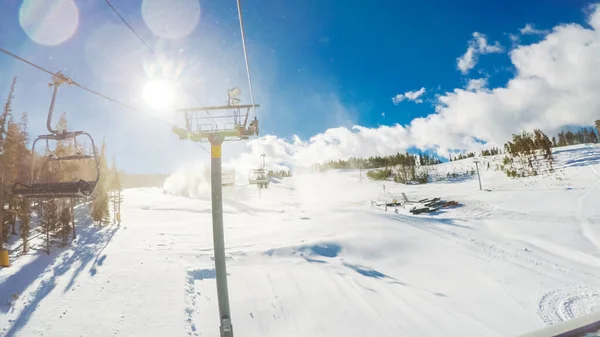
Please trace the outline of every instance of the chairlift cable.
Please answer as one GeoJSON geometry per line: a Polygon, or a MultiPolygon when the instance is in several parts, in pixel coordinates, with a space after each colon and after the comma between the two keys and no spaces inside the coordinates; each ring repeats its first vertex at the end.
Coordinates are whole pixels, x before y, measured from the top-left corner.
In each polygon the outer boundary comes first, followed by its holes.
{"type": "Polygon", "coordinates": [[[56,74],[35,64],[16,55],[0,47],[0,51],[23,62],[28,64],[38,69],[51,75],[55,76],[56,74]]]}
{"type": "Polygon", "coordinates": [[[241,1],[237,0],[237,5],[238,13],[240,28],[242,42],[243,50],[248,81],[251,99],[252,104],[255,117],[256,117],[255,100],[253,92],[253,88],[252,84],[248,58],[244,28],[242,16],[241,5],[241,1]]]}
{"type": "MultiPolygon", "coordinates": [[[[126,108],[130,110],[141,114],[151,118],[157,121],[171,126],[171,123],[151,115],[129,105],[109,97],[94,90],[90,89],[79,83],[69,78],[69,83],[74,85],[86,91],[103,98],[116,104],[126,108]]],[[[1,47],[0,46],[0,51],[12,57],[30,65],[44,72],[53,76],[59,76],[58,74],[48,70],[27,60],[12,53],[1,47]]],[[[204,151],[209,152],[206,148],[202,147],[204,151]]],[[[64,75],[60,74],[60,76],[67,77],[64,75]]]]}
{"type": "MultiPolygon", "coordinates": [[[[256,118],[255,97],[254,99],[253,89],[250,70],[249,65],[247,49],[243,22],[241,4],[241,0],[237,0],[237,6],[239,21],[240,30],[243,50],[245,62],[247,76],[252,105],[252,108],[254,113],[254,117],[256,118]]],[[[260,135],[257,139],[258,143],[259,153],[261,152],[261,148],[260,135]]]]}
{"type": "Polygon", "coordinates": [[[121,20],[144,45],[152,54],[155,54],[151,47],[147,44],[135,30],[124,18],[109,1],[110,0],[105,0],[106,3],[112,10],[121,20]]]}
{"type": "MultiPolygon", "coordinates": [[[[147,49],[152,55],[156,56],[157,54],[141,36],[137,32],[126,20],[117,10],[110,2],[109,0],[104,0],[111,9],[131,31],[140,41],[147,49]]],[[[192,93],[187,87],[182,84],[181,85],[191,98],[192,97],[199,105],[203,105],[198,98],[194,95],[192,93]]],[[[205,111],[207,115],[212,117],[208,111],[205,111]]],[[[217,122],[216,121],[213,117],[213,121],[217,122]]]]}

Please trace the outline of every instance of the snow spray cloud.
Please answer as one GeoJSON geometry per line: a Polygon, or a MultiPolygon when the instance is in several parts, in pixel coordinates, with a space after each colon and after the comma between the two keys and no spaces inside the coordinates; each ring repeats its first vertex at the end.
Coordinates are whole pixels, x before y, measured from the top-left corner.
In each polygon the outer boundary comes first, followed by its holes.
{"type": "Polygon", "coordinates": [[[210,197],[210,168],[203,163],[194,163],[179,169],[165,180],[163,188],[166,192],[173,194],[192,198],[209,199],[210,197]]]}
{"type": "MultiPolygon", "coordinates": [[[[165,191],[171,194],[200,199],[206,199],[210,198],[210,190],[211,186],[210,175],[210,167],[204,162],[195,162],[180,168],[165,180],[163,187],[165,191]]],[[[247,185],[249,173],[252,169],[257,169],[262,161],[245,153],[242,157],[225,163],[222,168],[223,176],[223,182],[225,183],[230,181],[236,185],[247,185]]],[[[278,171],[283,170],[289,170],[289,167],[267,162],[265,168],[268,170],[278,171]]]]}

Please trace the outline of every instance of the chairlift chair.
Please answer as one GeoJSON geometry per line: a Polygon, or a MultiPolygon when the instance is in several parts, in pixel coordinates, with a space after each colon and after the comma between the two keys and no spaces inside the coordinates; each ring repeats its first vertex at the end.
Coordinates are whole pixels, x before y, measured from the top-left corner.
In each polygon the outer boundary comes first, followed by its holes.
{"type": "Polygon", "coordinates": [[[93,137],[89,133],[82,131],[76,131],[56,130],[52,128],[52,118],[55,102],[59,87],[62,83],[72,84],[71,80],[59,72],[53,76],[50,86],[54,86],[54,89],[47,119],[47,128],[51,134],[40,135],[35,139],[32,146],[31,179],[29,183],[17,182],[13,185],[13,194],[21,196],[25,198],[73,198],[88,197],[93,194],[100,177],[100,165],[93,137]],[[94,160],[96,174],[94,180],[85,180],[80,177],[75,181],[60,181],[51,175],[52,171],[51,165],[55,163],[60,171],[61,162],[79,160],[94,160]],[[49,147],[49,141],[63,141],[73,139],[76,151],[77,153],[63,156],[59,156],[49,147]],[[45,140],[47,156],[39,171],[35,175],[35,155],[36,144],[41,140],[45,140]],[[84,154],[77,144],[77,137],[83,136],[90,140],[93,154],[84,154]]]}
{"type": "Polygon", "coordinates": [[[269,182],[270,180],[267,174],[267,171],[263,168],[259,168],[261,169],[254,169],[249,172],[249,184],[253,184],[258,185],[259,188],[268,188],[269,182]]]}
{"type": "Polygon", "coordinates": [[[262,154],[261,156],[263,160],[262,164],[259,169],[254,169],[249,172],[249,183],[258,185],[259,188],[268,188],[269,182],[270,182],[270,178],[266,169],[265,170],[266,165],[265,160],[265,154],[262,154]]]}

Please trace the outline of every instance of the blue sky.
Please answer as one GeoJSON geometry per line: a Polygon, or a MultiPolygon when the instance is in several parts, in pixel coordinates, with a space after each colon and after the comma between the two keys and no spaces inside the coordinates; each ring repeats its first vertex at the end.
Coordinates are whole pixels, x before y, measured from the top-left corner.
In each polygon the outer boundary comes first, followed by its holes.
{"type": "MultiPolygon", "coordinates": [[[[243,0],[243,8],[256,101],[264,106],[258,111],[263,132],[291,143],[293,134],[305,140],[330,128],[358,125],[375,130],[381,125],[408,124],[415,119],[435,113],[439,96],[467,86],[471,79],[486,78],[488,88],[502,87],[515,76],[515,67],[507,53],[517,45],[537,44],[548,34],[518,34],[520,29],[531,23],[537,30],[550,30],[558,24],[575,22],[586,27],[588,1],[540,0],[524,2],[513,0],[491,1],[358,1],[307,1],[243,0]],[[457,69],[457,58],[465,53],[474,32],[484,34],[489,44],[498,43],[504,52],[480,54],[477,64],[465,74],[457,69]],[[408,100],[393,104],[393,96],[425,88],[421,104],[408,100]],[[510,34],[519,35],[518,43],[512,40],[510,34]]],[[[30,20],[48,20],[42,29],[68,31],[68,10],[59,21],[48,17],[53,5],[41,0],[5,0],[0,7],[0,46],[53,71],[61,70],[78,82],[168,121],[172,120],[171,112],[154,112],[140,97],[143,86],[153,76],[169,76],[196,94],[193,100],[179,86],[176,107],[221,103],[226,89],[235,85],[243,89],[243,100],[249,101],[235,1],[199,1],[200,17],[188,35],[174,39],[157,34],[151,22],[170,16],[167,12],[145,17],[141,14],[143,1],[113,1],[113,4],[161,57],[151,55],[103,1],[75,1],[79,13],[75,32],[61,43],[51,46],[35,41],[35,32],[28,35],[19,14],[22,6],[30,6],[30,20]],[[179,72],[151,73],[148,68],[164,67],[174,63],[179,72]]],[[[75,88],[65,88],[59,97],[59,109],[66,112],[73,129],[84,129],[107,141],[110,155],[115,155],[121,167],[130,172],[166,172],[187,161],[206,156],[197,146],[177,141],[167,125],[137,114],[75,88]]],[[[42,133],[51,91],[47,87],[48,75],[0,54],[0,95],[4,100],[12,75],[20,78],[14,108],[16,113],[29,112],[31,133],[42,133]]],[[[183,20],[174,20],[172,31],[182,30],[183,20]]],[[[233,145],[231,153],[238,153],[245,145],[233,145]]],[[[409,143],[399,146],[398,150],[421,145],[409,143]]],[[[420,146],[435,149],[438,144],[420,146]]]]}

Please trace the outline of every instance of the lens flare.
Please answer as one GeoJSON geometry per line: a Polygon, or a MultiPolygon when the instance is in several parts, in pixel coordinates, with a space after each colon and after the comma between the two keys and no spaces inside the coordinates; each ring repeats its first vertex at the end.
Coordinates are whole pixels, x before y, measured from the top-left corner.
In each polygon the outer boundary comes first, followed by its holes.
{"type": "Polygon", "coordinates": [[[39,44],[51,46],[58,45],[66,41],[73,36],[78,26],[78,10],[73,0],[55,0],[51,1],[43,0],[24,0],[19,11],[19,21],[22,28],[31,39],[39,44]]]}
{"type": "Polygon", "coordinates": [[[94,29],[87,37],[84,48],[84,55],[89,68],[93,71],[95,75],[107,81],[116,82],[129,82],[137,76],[143,74],[143,65],[144,57],[148,56],[148,52],[144,47],[137,39],[124,25],[107,22],[94,28],[94,29]]]}
{"type": "Polygon", "coordinates": [[[145,84],[142,94],[143,98],[150,107],[157,110],[164,110],[172,107],[174,103],[175,99],[175,95],[174,86],[171,82],[163,80],[151,80],[145,84]]]}
{"type": "Polygon", "coordinates": [[[171,39],[178,39],[189,35],[194,29],[198,22],[200,14],[200,8],[198,0],[144,0],[142,4],[142,15],[146,24],[153,33],[161,37],[171,39]]]}

